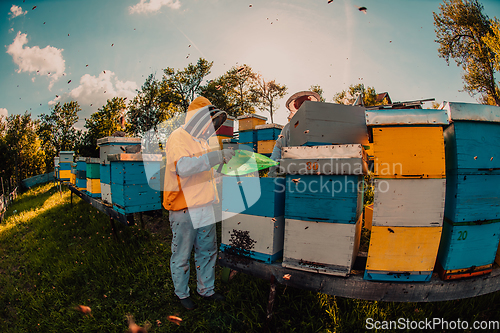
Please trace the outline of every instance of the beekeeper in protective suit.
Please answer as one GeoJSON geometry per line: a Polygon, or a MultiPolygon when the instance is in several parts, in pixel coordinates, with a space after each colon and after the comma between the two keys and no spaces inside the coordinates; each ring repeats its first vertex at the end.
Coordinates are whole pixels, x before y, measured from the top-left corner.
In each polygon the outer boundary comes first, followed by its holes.
{"type": "Polygon", "coordinates": [[[188,286],[190,271],[190,266],[189,262],[193,246],[195,251],[195,263],[197,275],[197,293],[204,298],[217,301],[225,300],[224,296],[214,291],[215,269],[217,253],[215,219],[213,205],[219,201],[215,184],[213,167],[219,164],[228,162],[234,155],[234,151],[229,149],[210,151],[208,139],[226,120],[227,114],[211,105],[210,101],[203,97],[198,97],[189,106],[184,125],[172,132],[169,137],[166,144],[166,157],[165,184],[163,205],[169,212],[170,225],[173,233],[172,246],[172,253],[170,261],[171,274],[176,294],[185,308],[190,310],[195,308],[196,304],[190,297],[190,290],[188,286]]]}
{"type": "MultiPolygon", "coordinates": [[[[289,146],[290,138],[290,121],[300,107],[304,102],[308,100],[313,101],[319,101],[322,99],[318,93],[310,91],[300,91],[290,96],[285,105],[290,112],[287,118],[288,122],[283,128],[280,134],[278,139],[277,139],[270,158],[278,163],[281,158],[282,148],[289,146]]],[[[270,169],[269,176],[273,177],[276,176],[277,168],[279,167],[271,167],[270,169]]]]}

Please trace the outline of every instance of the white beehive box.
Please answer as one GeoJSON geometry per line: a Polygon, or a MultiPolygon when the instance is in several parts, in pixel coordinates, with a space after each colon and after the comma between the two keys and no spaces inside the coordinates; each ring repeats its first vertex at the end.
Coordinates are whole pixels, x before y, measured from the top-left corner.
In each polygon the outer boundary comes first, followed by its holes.
{"type": "Polygon", "coordinates": [[[275,261],[281,258],[283,253],[284,231],[284,217],[270,217],[241,214],[235,214],[226,212],[222,212],[223,216],[222,226],[221,249],[225,252],[234,253],[270,263],[275,261]]]}
{"type": "Polygon", "coordinates": [[[141,145],[141,138],[121,137],[105,137],[97,140],[97,145],[99,146],[100,154],[100,163],[106,164],[110,163],[107,158],[108,155],[113,154],[120,154],[126,152],[121,148],[131,145],[141,145]]]}
{"type": "Polygon", "coordinates": [[[361,232],[361,216],[355,224],[331,223],[286,219],[285,226],[284,251],[283,256],[283,267],[337,276],[345,276],[349,275],[354,264],[358,252],[361,232]]]}
{"type": "Polygon", "coordinates": [[[310,147],[306,146],[284,147],[282,153],[282,159],[280,163],[280,172],[288,174],[312,175],[316,174],[333,175],[362,175],[367,174],[368,169],[366,152],[361,144],[347,144],[345,145],[332,145],[316,146],[310,147]]]}
{"type": "Polygon", "coordinates": [[[415,227],[441,227],[443,223],[444,215],[446,184],[446,179],[374,179],[374,200],[372,224],[374,226],[415,227]]]}

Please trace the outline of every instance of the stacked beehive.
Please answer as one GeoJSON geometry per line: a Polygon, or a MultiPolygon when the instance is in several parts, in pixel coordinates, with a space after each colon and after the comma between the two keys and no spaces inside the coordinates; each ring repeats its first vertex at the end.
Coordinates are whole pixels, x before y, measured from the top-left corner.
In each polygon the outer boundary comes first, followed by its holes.
{"type": "Polygon", "coordinates": [[[141,138],[117,137],[105,137],[97,140],[97,145],[99,146],[100,154],[100,172],[99,170],[100,179],[101,195],[102,201],[110,204],[112,203],[111,192],[111,169],[110,162],[107,157],[111,154],[125,153],[126,147],[134,145],[141,145],[141,138]]]}
{"type": "Polygon", "coordinates": [[[111,179],[111,199],[114,209],[123,214],[127,214],[161,209],[160,175],[161,159],[161,154],[130,154],[125,153],[121,154],[111,154],[106,156],[110,163],[111,179]]]}
{"type": "Polygon", "coordinates": [[[70,182],[74,187],[76,184],[76,165],[78,165],[74,162],[72,162],[71,167],[70,182]]]}
{"type": "Polygon", "coordinates": [[[257,142],[257,131],[255,130],[256,126],[265,124],[268,118],[254,114],[250,114],[237,117],[238,123],[239,138],[238,136],[239,149],[243,149],[252,151],[256,153],[258,149],[257,142]]]}
{"type": "Polygon", "coordinates": [[[100,174],[100,158],[90,158],[90,157],[86,159],[86,187],[88,195],[92,197],[97,197],[97,198],[101,197],[100,174]]]}
{"type": "Polygon", "coordinates": [[[258,125],[255,127],[257,144],[257,153],[265,155],[269,157],[271,155],[276,142],[282,130],[283,126],[276,124],[266,124],[262,125],[258,125]]]}
{"type": "Polygon", "coordinates": [[[226,120],[220,128],[216,131],[215,136],[210,137],[209,141],[209,145],[212,147],[217,147],[222,150],[223,144],[223,140],[231,139],[233,138],[234,128],[234,122],[235,118],[230,116],[228,116],[226,120]]]}
{"type": "Polygon", "coordinates": [[[363,199],[363,176],[367,171],[366,154],[362,145],[368,143],[368,136],[365,123],[364,108],[327,103],[305,101],[290,122],[290,146],[282,149],[281,173],[286,173],[285,228],[283,267],[334,275],[343,276],[350,274],[358,252],[361,232],[363,199]]]}
{"type": "Polygon", "coordinates": [[[369,280],[388,281],[429,281],[434,268],[441,234],[444,214],[445,191],[446,187],[445,156],[443,137],[443,126],[449,123],[446,110],[379,110],[366,112],[367,124],[372,132],[374,163],[374,202],[370,241],[364,278],[369,280]]]}
{"type": "Polygon", "coordinates": [[[221,251],[245,256],[270,263],[282,258],[283,253],[284,221],[284,178],[235,177],[224,177],[222,193],[222,222],[221,251]]]}
{"type": "Polygon", "coordinates": [[[500,107],[475,104],[459,103],[447,103],[445,109],[449,112],[452,123],[444,132],[446,145],[446,166],[447,176],[445,220],[438,256],[438,269],[442,279],[447,280],[485,274],[491,272],[500,237],[500,107]]]}
{"type": "Polygon", "coordinates": [[[55,157],[54,158],[54,177],[57,181],[59,178],[59,157],[57,156],[55,157]]]}
{"type": "Polygon", "coordinates": [[[73,161],[73,159],[74,151],[60,151],[59,154],[59,178],[60,180],[65,182],[69,182],[71,178],[71,165],[73,161]]]}
{"type": "Polygon", "coordinates": [[[87,158],[85,157],[77,157],[76,173],[76,177],[75,186],[78,190],[83,192],[86,193],[87,191],[87,180],[86,171],[87,173],[86,162],[87,158]]]}

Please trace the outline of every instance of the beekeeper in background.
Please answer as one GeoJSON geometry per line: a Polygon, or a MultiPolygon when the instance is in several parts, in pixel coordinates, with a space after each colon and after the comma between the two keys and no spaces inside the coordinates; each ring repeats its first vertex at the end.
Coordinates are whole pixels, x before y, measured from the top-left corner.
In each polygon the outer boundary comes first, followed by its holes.
{"type": "MultiPolygon", "coordinates": [[[[276,142],[272,152],[271,159],[277,162],[281,159],[282,149],[284,147],[288,147],[290,140],[290,121],[302,104],[306,101],[321,101],[321,97],[318,93],[310,91],[300,91],[290,96],[285,105],[290,112],[287,118],[288,122],[283,128],[276,142]]],[[[269,176],[273,177],[276,176],[276,172],[278,167],[271,167],[270,169],[269,176]]]]}
{"type": "Polygon", "coordinates": [[[224,296],[214,291],[215,269],[217,253],[215,219],[213,205],[219,201],[215,184],[213,166],[227,162],[235,155],[234,151],[229,149],[210,151],[208,140],[225,121],[227,117],[226,113],[213,107],[209,100],[203,97],[198,97],[189,105],[184,125],[172,132],[169,137],[166,144],[166,164],[163,205],[169,212],[170,225],[173,233],[172,244],[172,253],[170,261],[171,274],[174,286],[174,291],[183,306],[190,310],[195,308],[196,304],[190,297],[190,289],[188,285],[190,273],[190,257],[194,246],[195,253],[194,257],[197,275],[197,293],[204,298],[217,301],[225,300],[224,296]]]}

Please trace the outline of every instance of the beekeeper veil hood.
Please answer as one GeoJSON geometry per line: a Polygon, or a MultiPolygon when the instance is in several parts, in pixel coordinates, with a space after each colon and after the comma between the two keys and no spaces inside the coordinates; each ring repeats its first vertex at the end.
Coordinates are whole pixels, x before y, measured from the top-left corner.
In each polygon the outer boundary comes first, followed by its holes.
{"type": "Polygon", "coordinates": [[[218,130],[227,119],[227,113],[218,109],[212,105],[208,99],[204,97],[198,97],[188,106],[184,128],[190,135],[197,138],[201,138],[206,140],[218,130]]]}

